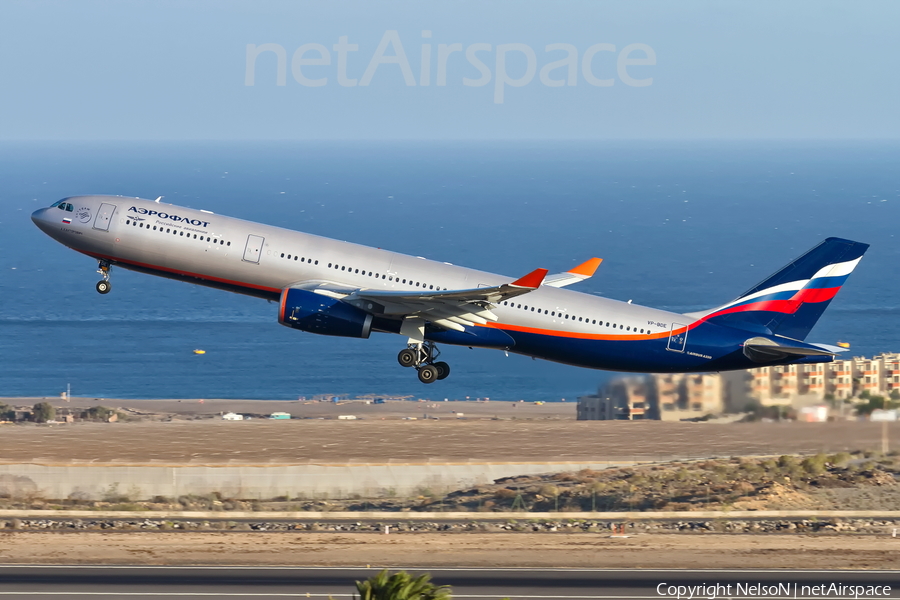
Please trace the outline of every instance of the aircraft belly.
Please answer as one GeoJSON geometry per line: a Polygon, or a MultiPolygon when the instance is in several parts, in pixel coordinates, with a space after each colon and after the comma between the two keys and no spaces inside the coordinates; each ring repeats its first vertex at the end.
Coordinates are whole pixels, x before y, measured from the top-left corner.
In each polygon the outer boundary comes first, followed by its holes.
{"type": "Polygon", "coordinates": [[[428,326],[425,333],[426,339],[433,342],[472,347],[489,348],[507,350],[512,350],[515,345],[515,341],[508,333],[498,329],[483,327],[467,327],[465,332],[444,329],[428,326]]]}
{"type": "Polygon", "coordinates": [[[516,331],[508,331],[516,344],[512,351],[534,357],[575,366],[614,371],[659,373],[672,372],[709,372],[751,368],[752,366],[737,346],[738,340],[726,340],[712,332],[692,331],[688,338],[688,344],[683,352],[671,351],[668,346],[668,337],[620,340],[612,339],[586,339],[516,331]]]}

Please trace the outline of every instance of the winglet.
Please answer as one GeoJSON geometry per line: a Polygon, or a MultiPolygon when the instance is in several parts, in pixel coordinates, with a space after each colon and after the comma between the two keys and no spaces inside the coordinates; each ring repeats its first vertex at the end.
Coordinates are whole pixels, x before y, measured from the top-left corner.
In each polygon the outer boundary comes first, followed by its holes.
{"type": "Polygon", "coordinates": [[[537,269],[515,281],[509,285],[525,288],[536,289],[540,286],[548,272],[548,269],[544,269],[537,269]]]}
{"type": "Polygon", "coordinates": [[[568,271],[568,273],[582,276],[586,278],[592,277],[601,263],[603,259],[599,258],[592,258],[585,262],[568,271]]]}

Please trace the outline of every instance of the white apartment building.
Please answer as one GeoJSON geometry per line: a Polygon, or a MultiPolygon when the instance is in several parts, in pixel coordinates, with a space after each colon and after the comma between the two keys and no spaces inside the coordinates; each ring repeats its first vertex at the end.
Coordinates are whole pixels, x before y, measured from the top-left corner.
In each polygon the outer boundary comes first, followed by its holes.
{"type": "Polygon", "coordinates": [[[871,394],[889,396],[893,390],[900,390],[900,353],[885,353],[871,358],[857,357],[827,363],[765,367],[749,370],[752,377],[750,395],[764,405],[788,404],[798,399],[822,400],[827,396],[842,400],[856,396],[868,390],[871,394]]]}

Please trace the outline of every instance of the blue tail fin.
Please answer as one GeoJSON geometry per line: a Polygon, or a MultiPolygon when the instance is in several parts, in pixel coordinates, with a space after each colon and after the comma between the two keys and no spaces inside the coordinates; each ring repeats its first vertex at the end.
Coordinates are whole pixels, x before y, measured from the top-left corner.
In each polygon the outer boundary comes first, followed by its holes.
{"type": "Polygon", "coordinates": [[[689,315],[701,321],[707,321],[755,332],[773,334],[803,341],[870,245],[839,238],[828,238],[812,249],[731,302],[712,310],[689,315]]]}

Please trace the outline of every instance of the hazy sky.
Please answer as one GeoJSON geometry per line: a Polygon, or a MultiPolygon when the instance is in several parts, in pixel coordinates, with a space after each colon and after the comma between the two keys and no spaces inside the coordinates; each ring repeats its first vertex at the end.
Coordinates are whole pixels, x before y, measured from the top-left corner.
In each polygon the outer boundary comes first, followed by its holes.
{"type": "Polygon", "coordinates": [[[893,0],[862,2],[668,1],[386,1],[82,1],[1,0],[0,11],[0,139],[357,139],[900,138],[900,3],[893,0]]]}

